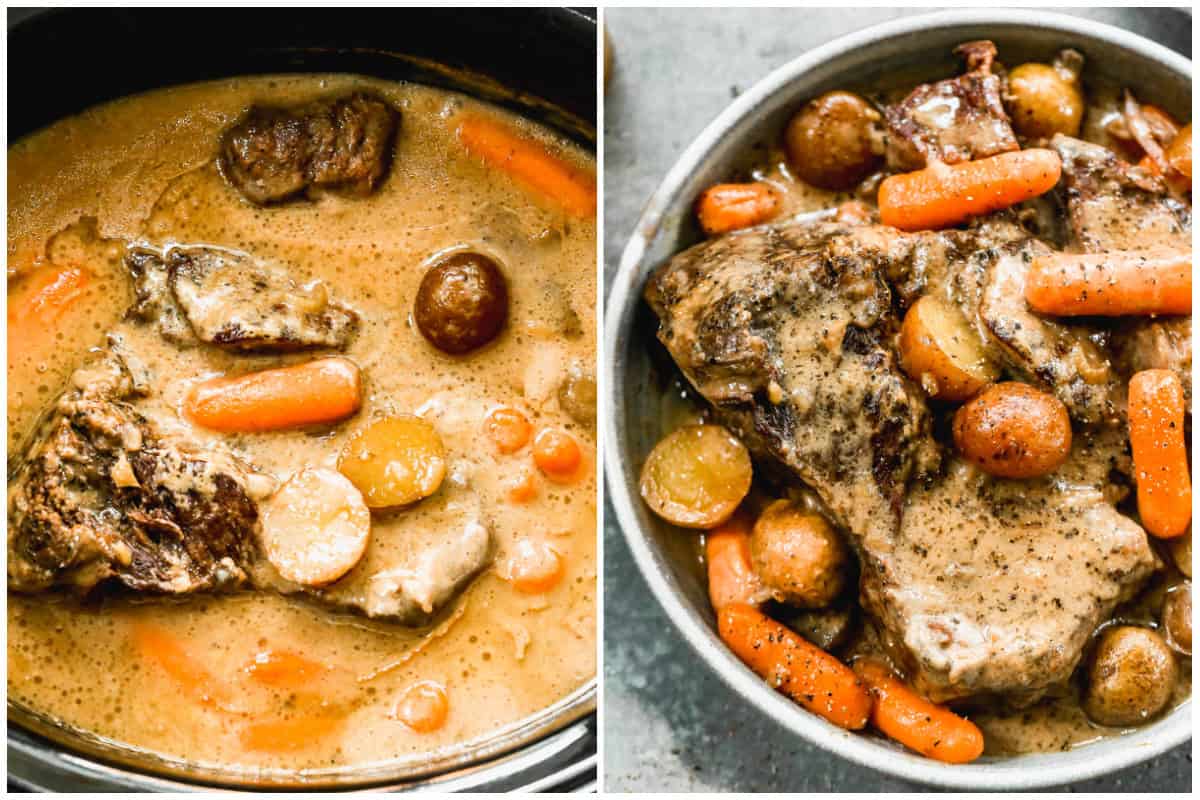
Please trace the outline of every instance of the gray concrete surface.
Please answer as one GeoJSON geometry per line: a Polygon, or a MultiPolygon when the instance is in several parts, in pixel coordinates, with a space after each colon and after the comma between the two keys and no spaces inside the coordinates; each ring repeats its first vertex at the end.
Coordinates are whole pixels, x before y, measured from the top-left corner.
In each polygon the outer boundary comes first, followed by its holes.
{"type": "MultiPolygon", "coordinates": [[[[864,792],[929,791],[922,787],[851,764],[802,741],[741,702],[703,663],[675,631],[639,574],[609,508],[605,532],[604,784],[608,791],[727,791],[864,792]]],[[[610,277],[645,200],[690,140],[742,90],[774,68],[810,48],[842,34],[916,11],[916,9],[610,9],[604,15],[615,47],[614,71],[605,98],[605,266],[610,277]]],[[[1146,764],[1060,790],[1083,792],[1187,792],[1191,786],[1190,743],[1146,764]]],[[[1190,55],[1190,18],[1180,12],[1165,10],[1086,9],[1070,12],[1126,27],[1190,55]]]]}

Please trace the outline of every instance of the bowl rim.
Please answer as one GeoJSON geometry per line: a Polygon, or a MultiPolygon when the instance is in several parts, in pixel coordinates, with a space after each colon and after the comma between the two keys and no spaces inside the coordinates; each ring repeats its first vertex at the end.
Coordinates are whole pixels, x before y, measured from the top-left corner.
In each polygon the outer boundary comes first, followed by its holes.
{"type": "Polygon", "coordinates": [[[1190,699],[1166,717],[1140,731],[1080,746],[1071,752],[1087,752],[1104,758],[1079,758],[1059,764],[1060,753],[1031,754],[995,762],[950,766],[918,756],[882,741],[841,730],[782,697],[737,660],[720,641],[710,625],[685,604],[668,579],[665,560],[639,522],[635,508],[640,501],[633,481],[624,472],[625,363],[627,339],[640,299],[646,253],[668,215],[680,207],[682,185],[702,166],[732,126],[755,114],[764,101],[788,90],[789,83],[832,58],[888,40],[929,31],[985,24],[1003,27],[1041,27],[1114,45],[1191,80],[1191,60],[1131,31],[1079,17],[1039,11],[970,9],[942,11],[905,17],[859,30],[812,49],[768,73],[726,107],[683,151],[649,198],[620,257],[605,310],[603,381],[605,404],[605,484],[617,522],[647,584],[673,624],[704,662],[735,692],[781,726],[818,747],[863,766],[910,781],[947,788],[1006,790],[1034,789],[1098,777],[1147,760],[1191,738],[1190,699]]]}

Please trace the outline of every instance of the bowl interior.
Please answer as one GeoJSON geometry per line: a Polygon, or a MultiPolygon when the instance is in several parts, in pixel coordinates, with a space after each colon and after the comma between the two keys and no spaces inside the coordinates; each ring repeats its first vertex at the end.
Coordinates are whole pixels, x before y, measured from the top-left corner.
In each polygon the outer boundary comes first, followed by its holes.
{"type": "Polygon", "coordinates": [[[1019,14],[957,12],[906,19],[846,37],[812,52],[783,67],[746,92],[702,133],[673,167],[648,204],[623,255],[607,310],[608,490],[636,560],[654,592],[687,639],[732,686],[776,720],[818,745],[871,767],[914,780],[966,788],[1026,788],[1088,777],[1140,761],[1183,741],[1190,735],[1190,704],[1185,704],[1166,718],[1134,732],[1062,753],[983,759],[968,767],[948,768],[910,754],[880,739],[849,735],[777,695],[736,660],[715,637],[715,621],[694,541],[650,514],[637,495],[638,472],[648,452],[664,433],[662,407],[676,370],[656,338],[657,320],[640,297],[646,278],[656,266],[701,238],[692,213],[692,201],[705,186],[738,174],[760,144],[774,140],[792,113],[806,100],[831,89],[906,86],[955,74],[958,62],[950,53],[959,43],[984,37],[996,41],[1002,62],[1012,65],[1028,60],[1047,60],[1062,47],[1075,47],[1088,58],[1084,78],[1133,87],[1140,101],[1157,103],[1181,119],[1191,119],[1190,62],[1158,46],[1124,32],[1074,18],[1040,14],[1036,25],[1027,21],[1032,11],[1019,14]]]}

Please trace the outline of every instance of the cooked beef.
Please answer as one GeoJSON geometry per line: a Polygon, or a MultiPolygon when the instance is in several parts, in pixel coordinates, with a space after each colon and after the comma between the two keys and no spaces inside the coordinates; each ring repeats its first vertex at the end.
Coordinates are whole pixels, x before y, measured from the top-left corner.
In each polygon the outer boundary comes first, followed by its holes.
{"type": "Polygon", "coordinates": [[[251,494],[253,471],[226,452],[197,446],[161,432],[128,402],[147,388],[139,369],[114,352],[75,373],[71,389],[60,398],[43,432],[9,485],[8,588],[28,592],[64,585],[84,592],[111,578],[137,591],[175,594],[234,586],[246,581],[245,567],[254,556],[258,511],[251,494]]]}
{"type": "Polygon", "coordinates": [[[207,343],[243,351],[289,351],[310,348],[344,348],[358,326],[358,314],[332,300],[325,285],[318,280],[299,286],[282,267],[258,260],[242,252],[207,246],[175,246],[162,253],[144,248],[131,249],[126,262],[134,275],[137,300],[130,314],[142,320],[156,320],[164,336],[175,343],[187,343],[194,336],[207,343]]]}
{"type": "Polygon", "coordinates": [[[911,491],[899,530],[888,540],[861,539],[863,574],[861,593],[864,606],[884,630],[883,640],[920,691],[935,701],[1000,695],[1016,705],[1027,703],[1066,683],[1080,659],[1089,637],[1120,603],[1132,597],[1159,565],[1144,530],[1113,507],[1107,477],[1125,455],[1103,440],[1095,441],[1088,435],[1077,436],[1071,461],[1051,477],[1025,481],[992,480],[963,462],[953,461],[945,478],[911,491]]]}
{"type": "Polygon", "coordinates": [[[317,101],[300,107],[286,108],[254,105],[245,117],[225,133],[221,142],[220,165],[227,179],[250,201],[262,205],[288,200],[317,188],[334,190],[360,195],[368,194],[380,183],[390,166],[393,142],[399,115],[393,107],[380,98],[364,93],[356,93],[348,96],[317,101]]]}
{"type": "Polygon", "coordinates": [[[888,108],[885,115],[888,127],[886,154],[888,167],[894,171],[909,171],[922,168],[933,160],[951,164],[1020,149],[1002,102],[1003,79],[991,70],[997,50],[991,41],[975,41],[960,45],[954,52],[965,59],[966,73],[955,78],[918,86],[901,102],[888,108]]]}
{"type": "Polygon", "coordinates": [[[1191,407],[1192,355],[1191,316],[1156,319],[1141,319],[1124,321],[1113,330],[1111,337],[1116,366],[1121,375],[1130,376],[1139,371],[1149,369],[1171,369],[1178,374],[1183,384],[1187,408],[1191,407]]]}
{"type": "Polygon", "coordinates": [[[938,453],[930,435],[930,416],[921,390],[899,370],[890,343],[896,324],[890,291],[882,278],[892,260],[911,257],[912,238],[874,225],[851,230],[835,225],[798,225],[758,228],[706,242],[677,255],[652,276],[645,295],[661,321],[659,336],[688,379],[758,454],[780,463],[813,487],[842,524],[859,533],[892,531],[897,526],[907,479],[936,465],[938,453]]]}
{"type": "Polygon", "coordinates": [[[1149,172],[1129,164],[1107,148],[1059,134],[1050,142],[1063,159],[1063,175],[1060,186],[1068,224],[1067,249],[1083,252],[1101,252],[1114,249],[1143,249],[1154,246],[1190,248],[1190,207],[1170,197],[1162,180],[1149,172]]]}

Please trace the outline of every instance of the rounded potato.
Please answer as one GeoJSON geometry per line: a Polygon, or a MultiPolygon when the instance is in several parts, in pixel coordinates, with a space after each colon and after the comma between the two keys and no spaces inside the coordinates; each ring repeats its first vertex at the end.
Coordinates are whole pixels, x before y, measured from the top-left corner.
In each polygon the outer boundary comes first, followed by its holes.
{"type": "Polygon", "coordinates": [[[1101,635],[1088,672],[1082,708],[1093,721],[1105,726],[1122,727],[1142,724],[1162,711],[1171,698],[1177,676],[1177,667],[1173,653],[1160,635],[1149,628],[1133,626],[1116,626],[1105,629],[1101,635]]]}
{"type": "Polygon", "coordinates": [[[649,455],[641,472],[640,486],[642,498],[655,513],[672,524],[688,528],[711,529],[727,521],[749,491],[753,475],[752,464],[746,447],[722,425],[687,425],[662,438],[649,455]]]}
{"type": "Polygon", "coordinates": [[[595,427],[597,408],[597,386],[593,374],[578,364],[574,364],[570,369],[558,388],[557,395],[559,406],[576,422],[590,429],[595,427]]]}
{"type": "Polygon", "coordinates": [[[413,318],[422,335],[435,347],[444,352],[457,355],[472,351],[490,342],[499,334],[507,319],[509,301],[507,283],[498,265],[490,257],[474,252],[459,252],[450,255],[430,267],[423,277],[416,297],[413,318]]]}
{"type": "Polygon", "coordinates": [[[881,116],[866,100],[855,94],[843,91],[832,91],[812,100],[791,119],[784,133],[784,144],[789,166],[802,180],[811,185],[830,190],[848,190],[855,186],[878,166],[881,160],[876,144],[881,116]]]}
{"type": "Polygon", "coordinates": [[[1191,655],[1191,620],[1192,608],[1190,582],[1184,582],[1167,593],[1162,610],[1161,628],[1165,632],[1167,643],[1185,655],[1191,655]]]}
{"type": "Polygon", "coordinates": [[[1058,133],[1076,137],[1079,133],[1084,107],[1084,98],[1077,78],[1064,64],[1056,62],[1054,66],[1041,63],[1028,63],[1018,66],[1009,73],[1008,108],[1014,128],[1021,136],[1031,139],[1047,139],[1058,133]]]}
{"type": "Polygon", "coordinates": [[[779,500],[766,507],[755,523],[751,537],[751,557],[756,574],[775,599],[786,604],[804,608],[819,608],[829,605],[842,591],[846,584],[848,558],[844,542],[821,515],[801,511],[787,500],[779,500]]]}
{"type": "Polygon", "coordinates": [[[1181,573],[1190,579],[1192,558],[1191,545],[1191,526],[1183,535],[1166,540],[1166,545],[1177,568],[1181,573]]]}
{"type": "Polygon", "coordinates": [[[1069,416],[1065,407],[1058,399],[1027,384],[1016,382],[1002,382],[988,387],[957,410],[953,422],[953,438],[962,456],[989,474],[1007,478],[1032,478],[1050,473],[1063,464],[1069,455],[1072,438],[1069,416]]]}
{"type": "Polygon", "coordinates": [[[898,342],[901,364],[909,376],[921,384],[930,396],[955,403],[968,399],[998,377],[999,369],[988,357],[975,334],[959,311],[931,295],[920,297],[905,315],[898,342]]]}
{"type": "Polygon", "coordinates": [[[367,506],[372,509],[385,509],[408,505],[432,494],[440,487],[446,471],[446,461],[443,443],[435,428],[423,418],[410,415],[400,415],[381,419],[358,431],[348,439],[339,458],[338,469],[362,494],[367,506]]]}

